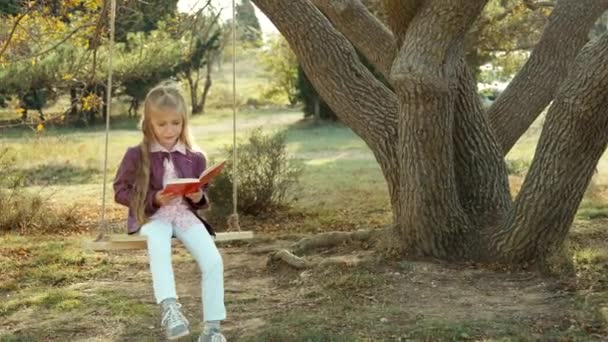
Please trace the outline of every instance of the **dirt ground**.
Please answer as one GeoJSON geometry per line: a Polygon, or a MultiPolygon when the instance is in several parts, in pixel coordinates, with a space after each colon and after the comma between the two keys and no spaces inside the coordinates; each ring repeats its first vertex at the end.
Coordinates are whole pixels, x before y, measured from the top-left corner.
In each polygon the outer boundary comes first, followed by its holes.
{"type": "MultiPolygon", "coordinates": [[[[603,323],[580,319],[581,296],[573,292],[566,281],[541,276],[535,272],[502,272],[464,265],[448,265],[425,261],[413,262],[383,261],[351,266],[353,260],[372,254],[360,246],[344,246],[315,254],[312,258],[339,258],[343,264],[304,270],[294,270],[286,266],[268,266],[268,256],[271,251],[289,246],[293,241],[257,238],[253,243],[221,247],[225,268],[225,298],[228,314],[223,329],[229,341],[284,341],[471,340],[608,340],[603,323]]],[[[76,312],[38,311],[34,309],[18,310],[0,325],[0,332],[13,334],[14,338],[1,341],[159,341],[164,339],[159,327],[160,315],[154,303],[145,250],[109,256],[109,262],[127,264],[111,277],[68,285],[67,290],[78,292],[88,304],[76,312]],[[142,315],[114,316],[116,301],[143,308],[142,315]],[[97,300],[86,301],[87,296],[105,296],[115,296],[105,304],[97,300]]],[[[199,329],[201,306],[200,273],[183,248],[175,250],[175,272],[180,300],[193,327],[193,335],[182,341],[195,341],[199,329]]]]}

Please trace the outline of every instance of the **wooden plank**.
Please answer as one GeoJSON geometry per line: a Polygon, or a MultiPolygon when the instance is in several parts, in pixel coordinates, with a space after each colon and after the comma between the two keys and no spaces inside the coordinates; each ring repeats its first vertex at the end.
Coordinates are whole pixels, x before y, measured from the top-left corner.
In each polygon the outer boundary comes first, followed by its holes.
{"type": "MultiPolygon", "coordinates": [[[[111,235],[106,235],[101,241],[92,241],[85,243],[84,248],[88,250],[97,251],[114,251],[123,250],[146,249],[146,237],[139,235],[117,234],[113,234],[111,235]]],[[[215,241],[218,242],[250,239],[254,237],[253,231],[238,231],[236,232],[224,232],[216,233],[215,241]]],[[[172,241],[172,245],[176,245],[178,241],[175,237],[172,241]]]]}
{"type": "Polygon", "coordinates": [[[225,241],[244,240],[248,239],[252,239],[254,236],[253,231],[238,231],[234,232],[224,232],[216,233],[216,237],[215,240],[216,242],[225,241]]]}

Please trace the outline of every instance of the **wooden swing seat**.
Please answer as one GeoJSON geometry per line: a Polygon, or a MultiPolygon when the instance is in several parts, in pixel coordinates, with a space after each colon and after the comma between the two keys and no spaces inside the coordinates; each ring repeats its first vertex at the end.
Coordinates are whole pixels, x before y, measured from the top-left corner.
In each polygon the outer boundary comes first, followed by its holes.
{"type": "MultiPolygon", "coordinates": [[[[109,251],[130,250],[145,249],[147,246],[146,237],[141,235],[113,234],[105,235],[100,239],[101,240],[85,242],[85,249],[98,252],[103,251],[109,251]]],[[[215,242],[220,242],[242,240],[252,239],[254,235],[252,231],[237,231],[235,232],[224,232],[216,233],[215,242]]],[[[173,238],[172,241],[172,245],[176,245],[179,239],[173,238]]]]}

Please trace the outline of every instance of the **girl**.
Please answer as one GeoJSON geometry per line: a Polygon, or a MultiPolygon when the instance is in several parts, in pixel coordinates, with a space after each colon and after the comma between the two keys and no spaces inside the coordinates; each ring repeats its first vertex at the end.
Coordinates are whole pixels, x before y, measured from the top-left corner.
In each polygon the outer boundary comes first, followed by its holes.
{"type": "Polygon", "coordinates": [[[196,150],[189,133],[186,104],[178,89],[165,82],[150,90],[145,100],[141,126],[143,140],[139,145],[128,149],[120,165],[114,183],[115,201],[129,207],[128,222],[128,234],[138,233],[147,237],[147,247],[155,297],[162,310],[161,324],[169,341],[189,334],[189,323],[179,309],[171,260],[171,240],[174,235],[182,242],[195,259],[202,273],[202,294],[204,327],[198,342],[221,342],[226,340],[220,332],[220,321],[225,319],[222,258],[211,236],[216,234],[195,211],[208,206],[207,187],[184,197],[163,194],[162,190],[169,178],[197,178],[206,168],[205,156],[196,150]]]}

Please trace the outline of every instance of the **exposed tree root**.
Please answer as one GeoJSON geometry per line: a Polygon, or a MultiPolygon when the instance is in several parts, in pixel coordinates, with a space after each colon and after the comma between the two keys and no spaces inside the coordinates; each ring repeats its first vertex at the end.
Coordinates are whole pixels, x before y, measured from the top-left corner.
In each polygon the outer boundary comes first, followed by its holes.
{"type": "Polygon", "coordinates": [[[297,269],[301,269],[310,268],[316,264],[310,262],[303,258],[297,256],[285,249],[283,249],[275,252],[270,255],[269,263],[278,262],[276,261],[281,261],[297,269]]]}
{"type": "Polygon", "coordinates": [[[301,239],[293,248],[295,253],[299,254],[308,252],[317,249],[333,247],[347,242],[356,241],[363,242],[368,241],[372,237],[373,231],[369,230],[358,230],[360,231],[348,232],[330,232],[324,233],[301,239]]]}
{"type": "Polygon", "coordinates": [[[334,247],[338,245],[355,241],[360,242],[365,242],[370,241],[373,235],[379,231],[362,230],[351,232],[329,232],[316,235],[302,239],[295,244],[292,248],[294,252],[284,249],[273,252],[270,256],[269,261],[269,265],[278,262],[282,262],[296,269],[304,269],[311,268],[315,266],[342,265],[355,265],[361,262],[361,259],[351,260],[347,260],[339,258],[328,258],[318,262],[311,261],[295,254],[303,254],[318,249],[334,247]]]}

